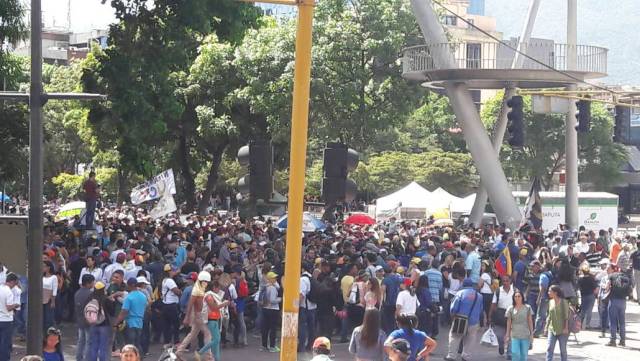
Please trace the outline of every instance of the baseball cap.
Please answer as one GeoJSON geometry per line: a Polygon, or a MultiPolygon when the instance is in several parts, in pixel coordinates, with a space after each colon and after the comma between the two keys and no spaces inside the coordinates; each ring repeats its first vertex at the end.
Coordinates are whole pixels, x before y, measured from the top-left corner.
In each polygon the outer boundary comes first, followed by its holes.
{"type": "Polygon", "coordinates": [[[103,282],[99,281],[95,283],[94,288],[94,289],[99,290],[103,289],[105,288],[105,284],[103,282]]]}
{"type": "Polygon", "coordinates": [[[174,266],[170,264],[165,264],[163,270],[166,272],[173,271],[177,271],[177,267],[174,266]]]}
{"type": "Polygon", "coordinates": [[[119,253],[116,257],[116,262],[120,263],[125,261],[126,257],[124,253],[119,253]]]}
{"type": "Polygon", "coordinates": [[[196,281],[198,277],[198,273],[194,272],[191,272],[189,275],[189,277],[192,281],[196,281]]]}
{"type": "Polygon", "coordinates": [[[266,276],[269,279],[273,279],[278,277],[278,275],[274,272],[268,272],[266,276]]]}
{"type": "Polygon", "coordinates": [[[320,337],[316,338],[313,344],[313,349],[323,348],[327,350],[331,350],[331,344],[329,339],[325,337],[320,337]]]}
{"type": "Polygon", "coordinates": [[[404,285],[408,287],[412,285],[412,282],[410,278],[404,278],[403,283],[404,285]]]}
{"type": "Polygon", "coordinates": [[[138,282],[136,278],[134,277],[132,277],[127,280],[127,285],[136,285],[138,282]]]}
{"type": "Polygon", "coordinates": [[[137,283],[140,283],[149,285],[151,283],[145,278],[147,277],[141,276],[140,276],[136,278],[137,283]]]}

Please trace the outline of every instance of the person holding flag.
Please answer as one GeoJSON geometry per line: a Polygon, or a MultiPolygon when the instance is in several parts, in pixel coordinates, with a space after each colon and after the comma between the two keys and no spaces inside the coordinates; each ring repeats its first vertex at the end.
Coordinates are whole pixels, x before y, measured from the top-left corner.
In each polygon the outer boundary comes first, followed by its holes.
{"type": "Polygon", "coordinates": [[[539,231],[542,227],[542,204],[540,194],[540,181],[538,177],[534,177],[528,197],[525,204],[524,214],[519,229],[526,232],[531,231],[539,231]]]}

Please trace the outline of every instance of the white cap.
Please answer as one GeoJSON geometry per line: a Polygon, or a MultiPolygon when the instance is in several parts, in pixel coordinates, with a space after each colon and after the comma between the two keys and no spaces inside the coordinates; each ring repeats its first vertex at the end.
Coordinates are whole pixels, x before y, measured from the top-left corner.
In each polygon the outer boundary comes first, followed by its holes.
{"type": "Polygon", "coordinates": [[[142,276],[140,276],[136,278],[137,283],[141,283],[149,285],[151,283],[145,278],[147,277],[142,276]]]}
{"type": "Polygon", "coordinates": [[[198,275],[198,281],[202,281],[211,282],[211,275],[210,273],[205,271],[201,271],[198,275]]]}

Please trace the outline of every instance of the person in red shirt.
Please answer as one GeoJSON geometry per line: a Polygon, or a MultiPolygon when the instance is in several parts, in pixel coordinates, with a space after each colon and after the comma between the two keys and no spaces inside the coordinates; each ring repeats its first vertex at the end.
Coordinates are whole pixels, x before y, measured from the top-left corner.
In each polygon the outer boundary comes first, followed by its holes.
{"type": "Polygon", "coordinates": [[[99,186],[95,178],[96,175],[94,171],[90,171],[88,179],[83,182],[83,188],[85,196],[86,210],[86,229],[94,229],[95,212],[97,200],[99,193],[99,186]]]}

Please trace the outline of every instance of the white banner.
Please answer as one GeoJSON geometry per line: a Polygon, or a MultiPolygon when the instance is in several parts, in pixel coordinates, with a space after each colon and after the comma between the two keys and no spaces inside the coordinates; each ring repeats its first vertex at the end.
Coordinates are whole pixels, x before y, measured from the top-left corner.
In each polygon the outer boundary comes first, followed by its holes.
{"type": "Polygon", "coordinates": [[[144,202],[160,198],[163,192],[159,188],[159,184],[166,184],[171,195],[176,194],[175,181],[172,169],[168,169],[152,178],[151,180],[135,187],[131,193],[131,200],[132,204],[137,205],[144,202]]]}
{"type": "Polygon", "coordinates": [[[161,198],[155,206],[149,213],[151,217],[155,219],[159,218],[176,211],[177,209],[173,196],[171,192],[171,185],[167,178],[156,183],[155,187],[156,186],[161,193],[161,198]]]}

